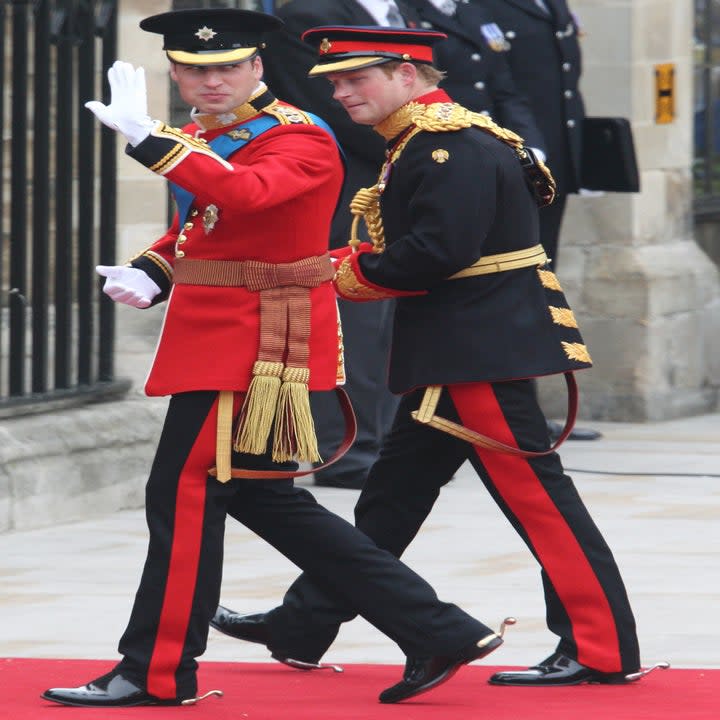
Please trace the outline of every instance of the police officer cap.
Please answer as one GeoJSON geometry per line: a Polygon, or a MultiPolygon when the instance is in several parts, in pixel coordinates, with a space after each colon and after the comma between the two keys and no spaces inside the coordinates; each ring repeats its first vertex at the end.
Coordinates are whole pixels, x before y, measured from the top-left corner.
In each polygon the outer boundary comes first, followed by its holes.
{"type": "Polygon", "coordinates": [[[249,59],[265,46],[264,38],[266,34],[283,26],[283,21],[269,14],[237,9],[226,8],[222,9],[193,9],[168,12],[148,17],[140,21],[140,29],[163,35],[164,41],[163,48],[172,62],[190,65],[215,65],[239,63],[249,59]]]}
{"type": "Polygon", "coordinates": [[[308,72],[309,76],[318,76],[336,72],[350,71],[394,61],[400,61],[433,64],[433,46],[439,41],[447,38],[446,34],[438,31],[408,28],[370,26],[318,26],[303,32],[302,39],[314,47],[318,54],[318,63],[308,72]]]}

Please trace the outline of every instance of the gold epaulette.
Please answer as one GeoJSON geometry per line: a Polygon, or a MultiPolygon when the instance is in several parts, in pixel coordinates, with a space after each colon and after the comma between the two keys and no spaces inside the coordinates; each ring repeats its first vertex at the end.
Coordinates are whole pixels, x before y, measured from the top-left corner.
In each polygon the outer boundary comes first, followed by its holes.
{"type": "Polygon", "coordinates": [[[523,146],[523,138],[510,130],[497,125],[489,116],[474,112],[456,103],[445,102],[426,105],[415,103],[416,107],[411,111],[411,117],[414,124],[422,130],[432,132],[440,132],[453,131],[473,126],[481,128],[506,143],[516,147],[523,146]]]}
{"type": "Polygon", "coordinates": [[[276,118],[282,125],[297,124],[305,124],[310,125],[314,124],[308,114],[297,108],[290,106],[281,104],[276,102],[263,109],[262,112],[276,118]]]}

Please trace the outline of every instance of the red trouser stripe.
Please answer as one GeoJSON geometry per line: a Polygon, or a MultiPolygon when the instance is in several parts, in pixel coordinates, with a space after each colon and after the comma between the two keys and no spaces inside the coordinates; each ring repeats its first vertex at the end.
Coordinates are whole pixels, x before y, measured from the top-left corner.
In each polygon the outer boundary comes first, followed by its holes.
{"type": "Polygon", "coordinates": [[[156,640],[147,675],[147,693],[160,698],[176,698],[175,673],[180,663],[195,593],[202,539],[207,477],[207,472],[214,456],[217,418],[217,404],[216,400],[195,441],[178,480],[172,545],[167,580],[156,640]]]}
{"type": "MultiPolygon", "coordinates": [[[[619,672],[622,668],[615,622],[609,603],[597,577],[571,529],[526,459],[475,447],[477,454],[487,471],[495,488],[523,527],[545,571],[549,577],[571,621],[574,640],[578,649],[578,663],[605,672],[619,672]]],[[[506,444],[517,447],[517,443],[490,384],[479,383],[448,387],[450,394],[462,423],[469,428],[488,435],[506,444]]]]}

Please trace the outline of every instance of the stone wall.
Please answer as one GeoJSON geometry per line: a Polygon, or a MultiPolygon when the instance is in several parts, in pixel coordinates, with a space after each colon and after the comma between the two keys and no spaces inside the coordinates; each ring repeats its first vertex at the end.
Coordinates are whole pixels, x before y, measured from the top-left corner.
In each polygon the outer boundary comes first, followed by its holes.
{"type": "MultiPolygon", "coordinates": [[[[717,268],[694,240],[692,224],[692,189],[690,173],[692,158],[692,0],[574,0],[571,4],[580,17],[585,34],[582,40],[584,63],[582,86],[589,116],[626,116],[632,122],[641,175],[640,194],[607,194],[601,197],[571,197],[561,240],[559,275],[578,317],[596,366],[579,376],[582,392],[581,418],[642,421],[685,416],[717,409],[720,377],[720,282],[717,268]],[[655,64],[672,63],[676,66],[676,117],[673,123],[660,125],[655,122],[655,64]]],[[[543,405],[550,414],[560,415],[564,407],[555,383],[543,383],[543,405]]]]}

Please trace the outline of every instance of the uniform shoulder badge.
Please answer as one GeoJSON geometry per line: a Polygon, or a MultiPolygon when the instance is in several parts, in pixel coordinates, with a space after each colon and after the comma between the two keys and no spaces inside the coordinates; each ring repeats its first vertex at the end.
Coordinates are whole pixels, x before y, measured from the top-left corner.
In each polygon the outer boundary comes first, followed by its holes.
{"type": "Polygon", "coordinates": [[[268,108],[266,108],[262,111],[273,116],[279,120],[281,124],[285,125],[290,124],[306,124],[310,125],[314,123],[307,114],[295,107],[280,104],[276,104],[268,108]]]}

